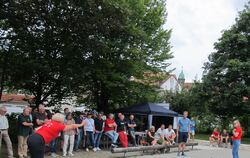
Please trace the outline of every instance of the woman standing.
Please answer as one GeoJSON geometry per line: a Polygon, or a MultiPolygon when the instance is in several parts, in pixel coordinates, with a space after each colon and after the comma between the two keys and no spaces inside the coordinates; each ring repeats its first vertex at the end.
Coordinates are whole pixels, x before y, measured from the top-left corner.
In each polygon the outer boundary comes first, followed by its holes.
{"type": "MultiPolygon", "coordinates": [[[[64,158],[67,154],[68,142],[69,144],[69,148],[68,155],[70,156],[74,156],[73,152],[72,154],[73,150],[75,137],[76,131],[78,129],[72,129],[64,131],[64,138],[63,153],[64,158]]],[[[66,118],[65,125],[70,125],[75,124],[75,122],[72,116],[72,112],[71,114],[70,112],[66,114],[66,118]]]]}
{"type": "Polygon", "coordinates": [[[57,113],[54,115],[53,115],[51,120],[49,120],[30,136],[29,135],[28,142],[27,140],[29,151],[30,149],[31,158],[44,158],[44,154],[45,144],[49,144],[52,140],[56,138],[60,132],[78,128],[84,126],[86,123],[84,120],[81,124],[63,125],[65,117],[63,114],[57,113]]]}
{"type": "Polygon", "coordinates": [[[85,118],[86,124],[85,128],[84,126],[85,134],[87,137],[89,141],[86,142],[86,150],[88,153],[89,149],[88,148],[90,144],[88,143],[90,142],[94,152],[98,149],[95,148],[94,136],[95,132],[95,128],[94,119],[92,118],[93,114],[92,113],[88,113],[87,116],[86,120],[85,118]]]}
{"type": "Polygon", "coordinates": [[[233,124],[234,126],[233,135],[232,139],[233,141],[233,145],[232,152],[233,158],[239,158],[239,156],[238,152],[240,144],[241,144],[242,130],[240,123],[238,120],[235,120],[233,124]]]}

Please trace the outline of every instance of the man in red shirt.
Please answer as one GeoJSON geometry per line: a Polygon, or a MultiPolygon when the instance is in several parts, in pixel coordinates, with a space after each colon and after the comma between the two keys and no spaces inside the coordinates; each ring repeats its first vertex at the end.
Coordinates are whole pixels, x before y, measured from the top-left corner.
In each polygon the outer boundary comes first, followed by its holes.
{"type": "Polygon", "coordinates": [[[214,128],[214,130],[211,136],[209,138],[211,147],[212,146],[214,146],[214,143],[216,140],[219,146],[220,140],[220,133],[217,128],[214,128]]]}
{"type": "Polygon", "coordinates": [[[116,124],[114,119],[114,115],[110,113],[108,117],[105,122],[105,125],[104,129],[105,135],[107,135],[112,141],[112,147],[117,147],[116,142],[117,144],[118,135],[117,131],[116,133],[117,124],[116,124]]]}
{"type": "Polygon", "coordinates": [[[235,120],[234,123],[233,138],[232,136],[233,145],[232,152],[233,158],[239,158],[238,152],[240,144],[241,144],[242,130],[240,123],[238,120],[235,120]]]}

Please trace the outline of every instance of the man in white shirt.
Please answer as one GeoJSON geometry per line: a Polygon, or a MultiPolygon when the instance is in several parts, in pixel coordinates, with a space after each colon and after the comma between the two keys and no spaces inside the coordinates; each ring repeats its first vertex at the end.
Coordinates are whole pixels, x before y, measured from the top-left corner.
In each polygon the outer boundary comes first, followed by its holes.
{"type": "Polygon", "coordinates": [[[158,130],[156,132],[154,137],[155,137],[156,140],[157,138],[157,143],[160,144],[165,144],[166,142],[164,138],[166,133],[165,126],[163,123],[158,130]]]}
{"type": "Polygon", "coordinates": [[[174,140],[176,137],[176,135],[173,129],[172,130],[172,125],[169,125],[165,132],[166,136],[165,134],[165,139],[167,140],[168,144],[173,145],[175,144],[174,140]]]}
{"type": "Polygon", "coordinates": [[[2,138],[5,142],[7,147],[8,157],[9,158],[13,158],[13,152],[12,145],[8,132],[9,124],[6,116],[5,115],[7,111],[5,107],[0,107],[0,149],[1,151],[2,138]]]}

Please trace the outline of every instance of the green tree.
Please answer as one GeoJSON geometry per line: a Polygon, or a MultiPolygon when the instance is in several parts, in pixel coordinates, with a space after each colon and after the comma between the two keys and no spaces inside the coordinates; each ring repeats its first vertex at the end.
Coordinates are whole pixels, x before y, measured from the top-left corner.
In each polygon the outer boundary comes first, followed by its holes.
{"type": "Polygon", "coordinates": [[[31,93],[35,96],[35,101],[36,105],[44,101],[50,101],[51,105],[67,96],[72,95],[84,96],[87,103],[92,104],[105,111],[114,105],[122,105],[131,103],[138,98],[141,100],[147,100],[152,99],[155,93],[153,87],[129,81],[130,76],[135,76],[138,78],[143,78],[143,74],[146,70],[157,71],[167,70],[165,69],[169,65],[166,60],[172,57],[169,44],[170,32],[163,28],[166,19],[165,0],[138,0],[140,1],[128,0],[117,1],[113,0],[89,0],[83,1],[61,0],[45,0],[41,1],[33,0],[25,0],[21,2],[17,0],[4,0],[0,7],[0,15],[1,42],[6,44],[2,45],[1,54],[1,59],[3,53],[8,54],[9,61],[8,68],[9,75],[7,84],[9,88],[19,89],[23,89],[31,93]]]}
{"type": "Polygon", "coordinates": [[[243,96],[250,96],[250,78],[249,74],[250,70],[250,28],[250,10],[249,5],[241,12],[236,20],[236,23],[229,29],[224,31],[222,36],[219,41],[215,43],[215,49],[216,51],[209,56],[209,62],[205,64],[205,74],[203,78],[204,83],[204,87],[206,87],[206,91],[204,92],[208,94],[207,101],[209,106],[209,110],[218,116],[225,119],[236,117],[250,115],[250,110],[249,102],[243,102],[243,96]]]}

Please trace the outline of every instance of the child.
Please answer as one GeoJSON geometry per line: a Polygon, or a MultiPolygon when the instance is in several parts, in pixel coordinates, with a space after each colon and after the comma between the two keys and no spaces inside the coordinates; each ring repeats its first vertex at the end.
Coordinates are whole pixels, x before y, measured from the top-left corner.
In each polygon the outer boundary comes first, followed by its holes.
{"type": "Polygon", "coordinates": [[[242,129],[239,121],[237,120],[235,120],[234,123],[233,137],[232,138],[233,142],[233,146],[232,150],[233,158],[239,158],[238,152],[241,141],[242,133],[242,129]]]}
{"type": "MultiPolygon", "coordinates": [[[[75,131],[75,129],[71,129],[71,130],[64,131],[64,139],[63,152],[63,156],[64,158],[67,154],[68,142],[70,142],[69,147],[68,155],[70,156],[74,156],[74,154],[72,153],[74,145],[75,136],[77,128],[75,131]]],[[[72,116],[72,113],[68,113],[66,116],[65,125],[71,125],[75,123],[75,122],[72,116]]]]}
{"type": "Polygon", "coordinates": [[[217,141],[218,141],[218,146],[220,142],[220,131],[219,133],[217,128],[214,128],[214,130],[212,134],[209,139],[210,141],[210,145],[213,146],[214,146],[214,142],[217,141]]]}

